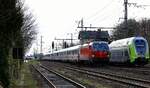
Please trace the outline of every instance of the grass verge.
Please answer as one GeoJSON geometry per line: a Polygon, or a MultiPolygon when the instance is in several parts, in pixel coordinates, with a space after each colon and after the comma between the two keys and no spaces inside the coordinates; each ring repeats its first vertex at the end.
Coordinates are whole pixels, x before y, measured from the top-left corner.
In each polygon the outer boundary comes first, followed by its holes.
{"type": "Polygon", "coordinates": [[[11,83],[10,88],[38,88],[37,83],[37,81],[33,79],[32,74],[31,70],[30,72],[30,66],[29,68],[30,64],[34,64],[39,63],[34,61],[30,61],[28,62],[24,62],[21,68],[20,77],[17,79],[15,79],[11,80],[11,83]]]}

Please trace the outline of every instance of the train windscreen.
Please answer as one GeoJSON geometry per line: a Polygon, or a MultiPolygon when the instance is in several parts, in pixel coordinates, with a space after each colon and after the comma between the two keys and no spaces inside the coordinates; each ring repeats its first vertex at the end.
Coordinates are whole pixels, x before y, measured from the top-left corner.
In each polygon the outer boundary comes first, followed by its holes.
{"type": "Polygon", "coordinates": [[[144,55],[146,51],[146,42],[144,40],[138,39],[139,40],[135,40],[135,47],[138,54],[140,54],[144,55]]]}
{"type": "Polygon", "coordinates": [[[93,45],[93,49],[96,51],[109,51],[109,48],[107,43],[94,43],[93,45]]]}

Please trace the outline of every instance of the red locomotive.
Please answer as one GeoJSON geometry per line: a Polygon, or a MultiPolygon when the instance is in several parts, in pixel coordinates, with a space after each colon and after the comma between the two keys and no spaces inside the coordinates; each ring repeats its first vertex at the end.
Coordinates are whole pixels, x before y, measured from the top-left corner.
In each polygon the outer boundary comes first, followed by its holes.
{"type": "Polygon", "coordinates": [[[103,41],[94,41],[96,42],[92,42],[87,44],[79,45],[75,46],[60,50],[56,51],[52,52],[54,53],[47,54],[42,57],[43,60],[51,60],[58,61],[56,60],[63,61],[79,62],[104,62],[102,63],[107,62],[109,62],[110,51],[109,50],[108,43],[103,41]]]}

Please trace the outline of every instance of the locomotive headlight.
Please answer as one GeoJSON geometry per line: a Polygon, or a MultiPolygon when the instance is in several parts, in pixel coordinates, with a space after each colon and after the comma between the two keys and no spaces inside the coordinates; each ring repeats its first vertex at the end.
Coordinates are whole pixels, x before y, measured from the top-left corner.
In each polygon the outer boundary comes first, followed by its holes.
{"type": "Polygon", "coordinates": [[[145,56],[141,53],[139,52],[137,53],[138,57],[143,57],[145,56]]]}
{"type": "Polygon", "coordinates": [[[93,57],[95,57],[94,53],[92,56],[93,57]]]}
{"type": "Polygon", "coordinates": [[[109,55],[108,53],[107,57],[111,56],[109,55]]]}

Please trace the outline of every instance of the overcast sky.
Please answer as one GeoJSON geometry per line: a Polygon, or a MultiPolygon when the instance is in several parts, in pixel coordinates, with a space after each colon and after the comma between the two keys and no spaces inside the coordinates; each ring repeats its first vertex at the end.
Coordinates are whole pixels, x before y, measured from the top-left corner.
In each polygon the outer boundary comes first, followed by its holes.
{"type": "MultiPolygon", "coordinates": [[[[124,14],[124,5],[123,7],[124,0],[25,0],[25,6],[28,7],[30,12],[32,13],[36,20],[36,22],[38,26],[38,34],[37,39],[33,45],[33,46],[30,51],[30,53],[32,52],[33,54],[33,48],[37,49],[37,46],[35,45],[38,45],[38,50],[40,50],[40,46],[39,48],[40,42],[40,36],[43,36],[43,52],[47,52],[49,47],[51,46],[51,41],[53,41],[55,37],[58,38],[70,38],[69,32],[70,33],[74,33],[74,38],[78,38],[76,37],[75,37],[80,29],[77,29],[77,25],[79,21],[83,18],[84,22],[84,26],[90,26],[91,23],[93,27],[94,26],[111,27],[113,27],[123,21],[123,19],[118,20],[120,19],[118,18],[123,18],[124,14]]],[[[150,18],[150,6],[146,6],[141,8],[135,7],[133,5],[131,6],[127,6],[129,7],[128,10],[129,10],[128,14],[129,18],[134,18],[138,20],[144,17],[150,18]]],[[[137,5],[150,5],[150,0],[128,0],[129,3],[137,3],[137,5]]]]}

